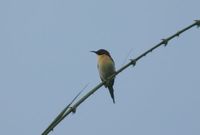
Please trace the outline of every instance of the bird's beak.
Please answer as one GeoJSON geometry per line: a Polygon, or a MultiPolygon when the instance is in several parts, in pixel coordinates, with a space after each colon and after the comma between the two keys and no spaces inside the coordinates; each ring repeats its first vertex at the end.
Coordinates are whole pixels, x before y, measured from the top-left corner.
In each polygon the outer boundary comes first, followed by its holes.
{"type": "Polygon", "coordinates": [[[91,52],[96,54],[96,51],[89,51],[91,52]]]}

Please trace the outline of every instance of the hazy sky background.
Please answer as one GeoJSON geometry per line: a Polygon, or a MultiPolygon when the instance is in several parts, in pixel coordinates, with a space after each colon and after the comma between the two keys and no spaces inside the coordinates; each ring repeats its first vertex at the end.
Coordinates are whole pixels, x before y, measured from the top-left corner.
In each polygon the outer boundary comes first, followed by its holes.
{"type": "MultiPolygon", "coordinates": [[[[96,65],[96,56],[88,51],[104,48],[110,51],[116,64],[117,69],[121,67],[129,51],[133,50],[126,62],[127,63],[129,58],[134,58],[160,41],[160,40],[193,23],[193,20],[200,19],[200,0],[153,0],[149,1],[141,0],[26,0],[0,0],[0,105],[1,109],[0,114],[0,135],[40,135],[50,123],[72,98],[89,82],[89,85],[82,95],[87,92],[100,82],[96,65]]],[[[115,87],[116,104],[113,104],[108,91],[103,87],[93,95],[77,109],[77,113],[68,117],[58,125],[50,135],[62,135],[66,134],[81,135],[166,135],[199,135],[200,133],[200,56],[200,29],[193,28],[169,43],[168,47],[162,47],[140,60],[134,68],[129,68],[120,74],[116,79],[114,89],[115,87]]]]}

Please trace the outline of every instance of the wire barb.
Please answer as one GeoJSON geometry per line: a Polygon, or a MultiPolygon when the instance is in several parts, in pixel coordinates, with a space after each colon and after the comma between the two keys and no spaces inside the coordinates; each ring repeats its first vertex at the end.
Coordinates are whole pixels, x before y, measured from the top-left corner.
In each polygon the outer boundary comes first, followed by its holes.
{"type": "Polygon", "coordinates": [[[168,39],[160,39],[162,40],[162,44],[166,47],[168,44],[168,39]]]}
{"type": "Polygon", "coordinates": [[[70,107],[68,108],[71,108],[73,114],[77,113],[76,112],[76,108],[70,107]]]}
{"type": "Polygon", "coordinates": [[[200,20],[195,20],[195,21],[198,29],[200,26],[200,20]]]}
{"type": "Polygon", "coordinates": [[[136,64],[136,59],[130,59],[132,67],[133,65],[133,68],[136,64]]]}
{"type": "Polygon", "coordinates": [[[182,31],[177,31],[176,36],[179,37],[181,32],[182,31]]]}

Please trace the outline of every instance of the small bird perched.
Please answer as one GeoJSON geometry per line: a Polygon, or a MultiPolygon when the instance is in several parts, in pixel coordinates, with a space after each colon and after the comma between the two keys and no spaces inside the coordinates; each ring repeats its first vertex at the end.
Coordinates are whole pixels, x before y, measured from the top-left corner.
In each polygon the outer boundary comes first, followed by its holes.
{"type": "MultiPolygon", "coordinates": [[[[98,63],[97,65],[100,77],[102,81],[105,81],[112,75],[116,72],[115,68],[115,64],[110,54],[107,50],[103,49],[99,49],[98,51],[90,51],[92,52],[96,54],[97,54],[98,58],[98,63]]],[[[114,84],[114,78],[111,80],[107,81],[104,85],[109,90],[112,100],[113,98],[113,103],[115,103],[114,92],[113,86],[114,84]]]]}

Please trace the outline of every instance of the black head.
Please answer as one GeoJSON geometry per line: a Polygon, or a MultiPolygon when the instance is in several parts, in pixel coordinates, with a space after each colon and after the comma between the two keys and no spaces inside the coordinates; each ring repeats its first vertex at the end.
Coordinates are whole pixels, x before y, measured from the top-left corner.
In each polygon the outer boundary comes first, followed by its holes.
{"type": "Polygon", "coordinates": [[[103,49],[100,49],[96,51],[90,51],[97,54],[98,55],[103,55],[104,54],[110,56],[110,54],[107,50],[103,49]]]}

